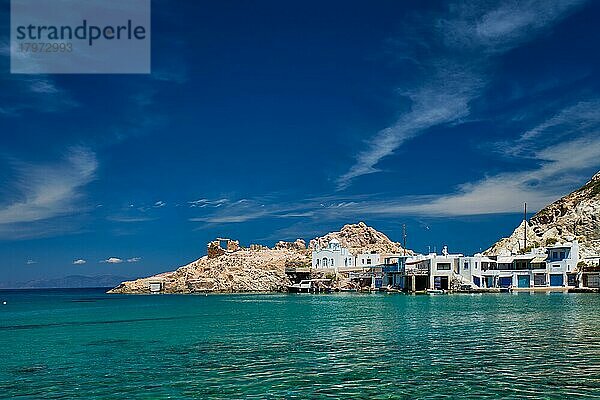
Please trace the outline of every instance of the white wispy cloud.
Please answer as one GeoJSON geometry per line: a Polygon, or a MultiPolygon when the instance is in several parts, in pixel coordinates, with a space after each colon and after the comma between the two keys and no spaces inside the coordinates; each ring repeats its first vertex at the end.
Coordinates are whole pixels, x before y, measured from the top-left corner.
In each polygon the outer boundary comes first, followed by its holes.
{"type": "Polygon", "coordinates": [[[84,259],[76,259],[78,260],[74,260],[73,263],[75,265],[81,265],[86,264],[87,261],[84,259]]]}
{"type": "Polygon", "coordinates": [[[127,259],[127,262],[130,263],[136,263],[141,261],[143,259],[140,257],[135,257],[127,259]]]}
{"type": "Polygon", "coordinates": [[[235,201],[220,201],[212,202],[212,208],[204,208],[205,200],[204,198],[200,207],[206,215],[190,218],[189,221],[194,222],[201,222],[210,224],[240,223],[263,218],[301,218],[313,216],[312,210],[303,210],[296,204],[282,203],[278,203],[271,198],[258,198],[254,199],[243,199],[235,201]]]}
{"type": "Polygon", "coordinates": [[[57,93],[60,91],[57,87],[54,82],[46,79],[34,79],[29,82],[29,87],[32,92],[37,93],[48,94],[57,93]]]}
{"type": "Polygon", "coordinates": [[[450,13],[448,18],[439,18],[435,21],[420,21],[424,25],[436,24],[436,29],[430,43],[423,44],[419,38],[417,46],[436,49],[427,56],[407,58],[418,65],[425,72],[419,86],[403,91],[411,103],[410,109],[402,113],[395,123],[379,132],[363,144],[364,149],[358,153],[354,164],[336,180],[338,190],[348,187],[356,177],[380,171],[377,166],[381,160],[391,155],[407,141],[426,132],[430,128],[459,121],[471,114],[469,103],[482,94],[482,90],[490,81],[489,65],[498,55],[530,39],[565,16],[584,1],[577,0],[549,0],[516,2],[486,9],[480,5],[451,4],[448,8],[450,13]]]}
{"type": "Polygon", "coordinates": [[[0,116],[11,117],[15,117],[22,116],[25,112],[32,111],[40,113],[53,113],[67,111],[79,106],[79,104],[68,91],[58,85],[54,79],[49,76],[43,75],[24,75],[6,74],[0,77],[0,85],[3,89],[0,93],[0,116]]]}
{"type": "Polygon", "coordinates": [[[32,265],[37,264],[37,261],[33,260],[27,260],[26,265],[32,265]]]}
{"type": "Polygon", "coordinates": [[[155,217],[139,216],[131,216],[117,215],[107,216],[107,220],[115,222],[128,223],[133,223],[144,222],[153,221],[157,219],[155,217]]]}
{"type": "Polygon", "coordinates": [[[229,202],[229,199],[224,198],[213,200],[212,200],[204,198],[198,200],[190,201],[188,203],[191,208],[219,207],[220,207],[229,202]]]}
{"type": "Polygon", "coordinates": [[[157,210],[166,207],[167,203],[163,201],[157,201],[148,205],[144,205],[138,206],[134,204],[130,204],[119,211],[105,217],[106,219],[113,222],[128,223],[135,223],[153,221],[157,220],[159,218],[156,213],[157,210]]]}
{"type": "Polygon", "coordinates": [[[0,36],[0,56],[2,56],[9,57],[11,52],[10,41],[7,39],[9,38],[1,38],[0,36]]]}
{"type": "Polygon", "coordinates": [[[88,149],[81,147],[74,147],[67,150],[63,159],[57,162],[42,164],[34,164],[13,160],[9,161],[15,173],[11,182],[3,189],[5,201],[0,206],[0,232],[9,233],[12,229],[17,230],[17,225],[46,220],[57,217],[75,214],[82,210],[83,188],[95,179],[98,163],[95,154],[88,149]]]}
{"type": "Polygon", "coordinates": [[[520,135],[519,139],[516,141],[500,144],[501,152],[507,152],[511,155],[522,156],[531,151],[540,148],[540,145],[556,144],[566,139],[576,138],[580,136],[600,131],[600,99],[595,98],[579,101],[574,104],[568,105],[557,112],[551,117],[520,135]]]}
{"type": "Polygon", "coordinates": [[[528,0],[530,1],[507,2],[485,13],[475,26],[475,30],[477,34],[482,40],[486,40],[493,44],[498,42],[513,45],[517,42],[527,40],[528,35],[532,34],[537,30],[541,29],[568,14],[576,7],[586,2],[585,0],[528,0]]]}
{"type": "Polygon", "coordinates": [[[123,259],[115,257],[110,257],[110,258],[100,261],[101,263],[118,264],[123,263],[123,259]]]}
{"type": "Polygon", "coordinates": [[[164,81],[164,82],[181,84],[186,82],[188,79],[188,74],[184,64],[181,63],[178,70],[174,70],[172,67],[170,70],[165,69],[155,70],[152,71],[152,78],[159,81],[164,81]]]}
{"type": "Polygon", "coordinates": [[[425,86],[413,91],[406,91],[405,95],[412,101],[412,109],[400,117],[394,125],[384,129],[367,142],[365,150],[358,153],[355,164],[344,174],[337,179],[338,190],[348,186],[354,178],[379,171],[375,166],[384,158],[394,153],[394,151],[408,140],[417,136],[425,130],[434,126],[455,121],[469,114],[469,102],[482,85],[481,77],[472,71],[466,70],[461,71],[445,62],[435,73],[438,77],[425,86]]]}

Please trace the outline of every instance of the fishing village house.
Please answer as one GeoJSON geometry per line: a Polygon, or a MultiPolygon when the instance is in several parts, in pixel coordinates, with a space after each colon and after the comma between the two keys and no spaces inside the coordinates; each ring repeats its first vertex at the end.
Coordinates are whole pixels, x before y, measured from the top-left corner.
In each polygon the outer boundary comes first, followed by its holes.
{"type": "Polygon", "coordinates": [[[380,288],[389,284],[386,278],[391,276],[385,272],[398,271],[399,258],[403,256],[396,254],[382,254],[374,252],[353,255],[347,248],[343,247],[337,239],[332,239],[325,248],[316,248],[312,253],[312,268],[318,270],[329,270],[346,274],[348,278],[359,283],[362,287],[367,286],[374,288],[380,288]]]}
{"type": "Polygon", "coordinates": [[[342,247],[340,243],[337,239],[333,239],[328,243],[327,247],[322,249],[320,248],[315,249],[312,253],[312,269],[332,269],[337,270],[342,267],[352,267],[355,265],[354,261],[354,257],[347,248],[342,247]]]}
{"type": "Polygon", "coordinates": [[[542,288],[575,287],[581,285],[578,268],[579,258],[579,246],[577,240],[568,243],[549,246],[545,249],[533,249],[526,254],[510,255],[502,255],[495,257],[490,257],[489,262],[483,265],[479,273],[473,276],[480,278],[481,287],[489,288],[493,287],[521,289],[542,288]]]}

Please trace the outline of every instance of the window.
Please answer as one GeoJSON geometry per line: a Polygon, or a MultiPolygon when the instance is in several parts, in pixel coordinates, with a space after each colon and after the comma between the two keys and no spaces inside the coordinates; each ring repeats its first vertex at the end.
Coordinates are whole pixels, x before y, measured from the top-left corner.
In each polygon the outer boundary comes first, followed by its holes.
{"type": "Polygon", "coordinates": [[[475,265],[475,269],[479,268],[478,267],[478,263],[476,260],[475,265]]]}
{"type": "Polygon", "coordinates": [[[565,253],[566,252],[562,251],[560,253],[560,258],[561,260],[565,258],[565,253]]]}
{"type": "Polygon", "coordinates": [[[323,267],[328,267],[328,260],[327,258],[323,258],[323,267]]]}
{"type": "Polygon", "coordinates": [[[318,258],[316,261],[316,266],[318,267],[320,263],[320,261],[318,258]]]}
{"type": "Polygon", "coordinates": [[[515,262],[517,271],[518,270],[521,270],[528,269],[528,261],[526,260],[516,260],[515,262]]]}
{"type": "Polygon", "coordinates": [[[451,264],[449,263],[438,263],[437,266],[437,270],[450,270],[451,268],[451,264]]]}
{"type": "Polygon", "coordinates": [[[363,259],[365,258],[361,259],[361,262],[364,266],[365,262],[365,259],[363,259]]]}
{"type": "Polygon", "coordinates": [[[462,269],[467,270],[469,269],[469,263],[467,262],[464,263],[464,268],[462,269]]]}
{"type": "Polygon", "coordinates": [[[331,261],[331,265],[333,268],[334,264],[334,260],[332,257],[331,261]]]}
{"type": "Polygon", "coordinates": [[[371,263],[371,259],[369,259],[371,258],[367,259],[367,264],[370,265],[371,263]]]}
{"type": "Polygon", "coordinates": [[[558,252],[556,251],[553,252],[553,257],[554,259],[558,258],[558,252]]]}

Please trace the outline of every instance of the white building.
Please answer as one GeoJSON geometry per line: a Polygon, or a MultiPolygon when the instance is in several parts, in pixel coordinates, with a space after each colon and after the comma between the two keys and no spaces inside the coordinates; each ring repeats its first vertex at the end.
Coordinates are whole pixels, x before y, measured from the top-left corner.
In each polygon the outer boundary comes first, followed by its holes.
{"type": "Polygon", "coordinates": [[[441,256],[435,253],[430,253],[427,257],[430,261],[429,288],[447,290],[451,288],[451,284],[454,279],[459,280],[460,262],[462,254],[449,254],[447,246],[444,246],[441,256]]]}
{"type": "Polygon", "coordinates": [[[545,249],[533,249],[530,253],[519,255],[504,256],[482,259],[479,273],[473,273],[471,278],[475,286],[482,287],[508,287],[524,289],[540,287],[572,287],[577,285],[577,267],[579,260],[579,246],[577,240],[569,243],[552,245],[545,249]]]}
{"type": "Polygon", "coordinates": [[[380,266],[382,263],[382,258],[380,254],[374,253],[366,253],[360,254],[356,257],[356,267],[362,267],[367,268],[375,266],[380,266]]]}
{"type": "Polygon", "coordinates": [[[472,256],[464,256],[459,259],[458,273],[462,279],[464,284],[468,285],[470,284],[474,287],[479,288],[484,287],[484,282],[482,276],[482,271],[490,269],[490,266],[496,266],[497,261],[478,253],[472,256]]]}
{"type": "Polygon", "coordinates": [[[347,267],[354,267],[354,258],[347,248],[342,247],[339,241],[334,239],[329,242],[327,247],[322,249],[315,249],[312,253],[312,268],[317,269],[336,269],[347,267]]]}
{"type": "MultiPolygon", "coordinates": [[[[474,288],[511,288],[515,289],[548,288],[558,287],[563,288],[577,286],[581,280],[577,266],[579,261],[579,246],[576,240],[569,243],[552,245],[544,249],[533,249],[530,253],[519,255],[488,257],[478,253],[473,256],[465,256],[461,254],[450,254],[445,246],[441,256],[435,253],[424,256],[416,256],[407,258],[403,274],[419,276],[426,272],[428,277],[426,282],[416,283],[417,290],[427,289],[454,289],[461,286],[470,286],[474,288]]],[[[583,277],[583,283],[593,287],[600,286],[600,267],[598,272],[583,277]]]]}

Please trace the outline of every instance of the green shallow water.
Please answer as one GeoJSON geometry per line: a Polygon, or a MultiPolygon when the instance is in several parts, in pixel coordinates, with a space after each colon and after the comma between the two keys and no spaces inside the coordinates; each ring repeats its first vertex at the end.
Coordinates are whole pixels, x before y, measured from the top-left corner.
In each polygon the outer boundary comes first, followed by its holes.
{"type": "Polygon", "coordinates": [[[334,295],[266,295],[142,296],[106,295],[100,290],[55,290],[47,291],[0,291],[0,397],[53,398],[253,398],[260,399],[305,398],[360,398],[383,399],[430,398],[600,398],[600,296],[581,294],[521,294],[430,296],[340,294],[334,295]]]}

